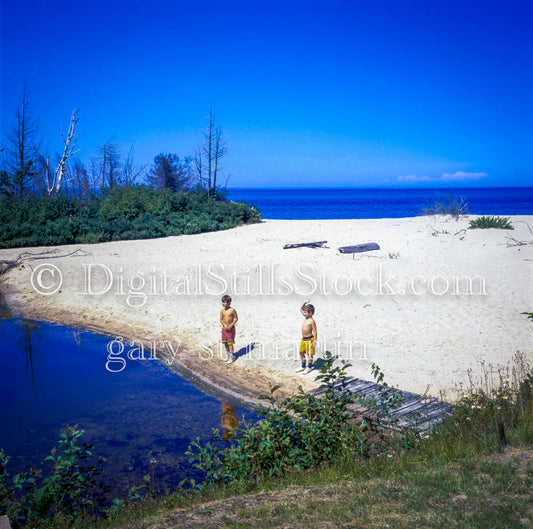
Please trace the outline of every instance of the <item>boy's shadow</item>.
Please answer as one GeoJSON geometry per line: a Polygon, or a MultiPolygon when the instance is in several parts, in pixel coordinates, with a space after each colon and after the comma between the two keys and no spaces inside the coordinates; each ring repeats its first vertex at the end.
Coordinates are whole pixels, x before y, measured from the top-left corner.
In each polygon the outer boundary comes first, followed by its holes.
{"type": "Polygon", "coordinates": [[[255,346],[255,342],[251,342],[251,343],[235,352],[235,358],[238,359],[244,356],[249,353],[253,350],[255,346]]]}
{"type": "Polygon", "coordinates": [[[319,371],[322,365],[325,364],[325,360],[322,358],[318,358],[314,360],[313,365],[314,366],[314,370],[319,371]]]}

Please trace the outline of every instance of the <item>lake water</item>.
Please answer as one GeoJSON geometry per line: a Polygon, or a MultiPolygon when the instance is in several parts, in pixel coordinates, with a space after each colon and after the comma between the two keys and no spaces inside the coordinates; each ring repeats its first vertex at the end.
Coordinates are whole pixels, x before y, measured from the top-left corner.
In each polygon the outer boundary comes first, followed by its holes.
{"type": "Polygon", "coordinates": [[[125,497],[127,489],[133,485],[140,485],[144,474],[150,474],[155,485],[158,489],[174,488],[184,478],[202,479],[201,473],[190,465],[184,453],[191,442],[197,438],[211,441],[213,427],[223,431],[220,418],[234,415],[238,418],[256,418],[255,412],[218,399],[199,390],[158,360],[128,361],[126,369],[116,374],[106,370],[107,346],[109,338],[60,326],[14,318],[4,304],[0,321],[0,445],[12,459],[7,467],[11,475],[34,468],[50,468],[41,463],[57,443],[62,427],[78,424],[86,432],[81,439],[95,446],[93,452],[107,459],[102,480],[111,486],[115,497],[125,497]]]}
{"type": "Polygon", "coordinates": [[[266,219],[326,219],[391,218],[410,217],[418,215],[422,209],[437,200],[445,200],[449,198],[462,198],[467,202],[469,213],[480,215],[533,215],[533,187],[522,188],[461,188],[421,189],[345,188],[260,189],[232,188],[228,190],[229,199],[236,201],[242,200],[257,207],[262,210],[262,217],[266,219]]]}

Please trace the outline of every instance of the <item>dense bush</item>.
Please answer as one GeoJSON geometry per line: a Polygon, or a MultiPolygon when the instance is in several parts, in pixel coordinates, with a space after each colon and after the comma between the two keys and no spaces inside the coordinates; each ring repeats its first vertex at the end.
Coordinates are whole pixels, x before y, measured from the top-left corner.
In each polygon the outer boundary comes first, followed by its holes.
{"type": "Polygon", "coordinates": [[[117,240],[141,239],[228,229],[240,225],[260,221],[260,211],[245,204],[229,202],[222,197],[212,198],[201,190],[175,193],[169,190],[158,190],[145,186],[129,186],[112,189],[106,195],[81,201],[68,196],[15,198],[4,197],[0,199],[0,248],[38,246],[80,243],[85,244],[117,240]]]}

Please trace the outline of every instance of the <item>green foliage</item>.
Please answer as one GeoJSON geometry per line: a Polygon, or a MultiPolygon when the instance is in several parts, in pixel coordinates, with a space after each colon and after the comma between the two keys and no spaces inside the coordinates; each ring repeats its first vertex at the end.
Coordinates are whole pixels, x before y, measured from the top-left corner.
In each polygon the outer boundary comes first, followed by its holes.
{"type": "Polygon", "coordinates": [[[421,215],[450,215],[457,218],[468,213],[468,204],[463,197],[454,197],[450,196],[443,200],[437,199],[432,203],[422,208],[421,215]]]}
{"type": "MultiPolygon", "coordinates": [[[[317,377],[322,383],[318,394],[305,394],[300,387],[300,393],[278,403],[274,395],[279,386],[273,386],[269,394],[262,394],[259,398],[268,402],[269,406],[260,410],[265,417],[254,425],[248,423],[234,432],[234,444],[226,450],[217,444],[219,432],[215,431],[214,440],[203,445],[198,441],[192,443],[187,452],[191,462],[205,473],[207,485],[223,482],[234,482],[279,477],[309,468],[341,461],[349,457],[361,457],[367,453],[369,439],[374,433],[365,425],[358,425],[351,421],[352,416],[348,411],[349,404],[353,403],[352,393],[345,391],[347,362],[343,361],[339,365],[335,365],[337,358],[327,352],[317,377]]],[[[381,413],[388,413],[384,406],[381,413]]]]}
{"type": "Polygon", "coordinates": [[[187,158],[180,160],[178,156],[174,154],[169,154],[161,153],[155,157],[152,166],[147,176],[151,185],[157,189],[169,189],[175,191],[183,190],[189,187],[191,179],[191,159],[187,158]]]}
{"type": "Polygon", "coordinates": [[[127,186],[111,188],[104,196],[94,197],[81,201],[64,195],[39,197],[32,196],[22,199],[14,197],[0,197],[0,248],[103,242],[115,240],[145,239],[184,234],[190,234],[227,229],[240,225],[260,221],[260,212],[242,203],[230,203],[221,198],[210,198],[203,191],[173,192],[167,189],[158,190],[145,186],[127,186]]]}
{"type": "MultiPolygon", "coordinates": [[[[9,486],[8,481],[9,475],[6,468],[9,460],[4,451],[0,451],[0,514],[7,514],[12,520],[32,526],[39,526],[39,522],[56,517],[71,521],[84,517],[95,517],[104,512],[106,503],[105,494],[109,491],[98,479],[102,472],[101,468],[91,463],[91,445],[79,441],[84,432],[76,427],[68,427],[62,431],[58,449],[54,448],[45,461],[51,463],[52,467],[48,476],[43,477],[41,470],[18,474],[13,477],[9,486]]],[[[102,463],[104,459],[99,459],[98,464],[102,463]]]]}
{"type": "Polygon", "coordinates": [[[488,229],[492,228],[501,229],[514,230],[514,228],[510,221],[509,217],[483,216],[473,220],[471,220],[469,224],[469,229],[488,229]]]}

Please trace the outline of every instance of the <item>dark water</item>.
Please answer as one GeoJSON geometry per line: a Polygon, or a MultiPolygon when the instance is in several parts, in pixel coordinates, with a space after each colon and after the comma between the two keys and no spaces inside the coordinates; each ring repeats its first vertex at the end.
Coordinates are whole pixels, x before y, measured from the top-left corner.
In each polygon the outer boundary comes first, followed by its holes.
{"type": "Polygon", "coordinates": [[[198,437],[204,440],[212,440],[212,427],[221,429],[221,417],[233,414],[238,418],[255,418],[255,412],[217,399],[202,392],[157,360],[129,360],[121,373],[111,373],[106,368],[108,338],[90,333],[44,323],[11,318],[6,307],[0,322],[0,445],[12,459],[7,467],[11,475],[31,468],[50,468],[41,462],[57,443],[62,427],[78,424],[86,432],[81,439],[94,445],[94,453],[107,458],[103,480],[111,486],[115,495],[124,497],[129,486],[142,484],[143,474],[149,474],[158,489],[174,488],[184,477],[201,480],[201,474],[190,465],[184,453],[191,442],[198,437]]]}
{"type": "Polygon", "coordinates": [[[462,197],[468,204],[468,213],[483,215],[516,215],[533,214],[533,187],[520,188],[402,189],[353,189],[323,188],[301,189],[229,189],[229,198],[236,201],[241,200],[254,205],[262,210],[262,217],[266,219],[335,219],[358,218],[395,218],[416,216],[426,206],[437,200],[462,197]]]}

